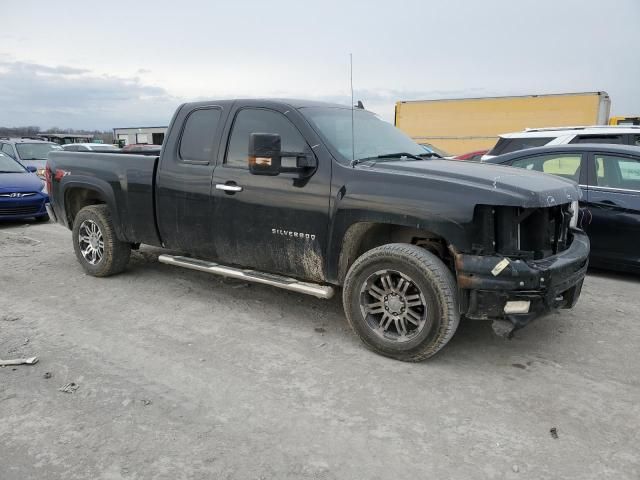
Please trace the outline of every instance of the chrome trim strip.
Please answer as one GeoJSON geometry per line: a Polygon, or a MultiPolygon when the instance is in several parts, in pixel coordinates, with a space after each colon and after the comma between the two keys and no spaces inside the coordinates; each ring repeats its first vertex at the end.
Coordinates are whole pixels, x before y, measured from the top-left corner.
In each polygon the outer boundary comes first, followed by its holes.
{"type": "Polygon", "coordinates": [[[283,289],[311,295],[323,299],[329,299],[333,297],[335,292],[334,288],[330,286],[302,282],[292,278],[257,271],[253,270],[230,267],[211,262],[180,256],[168,255],[164,254],[159,256],[158,260],[162,263],[229,277],[277,287],[283,289]]]}
{"type": "Polygon", "coordinates": [[[625,192],[639,194],[640,194],[640,190],[624,189],[612,187],[594,186],[589,186],[580,184],[579,186],[583,188],[599,191],[604,191],[625,192]]]}
{"type": "Polygon", "coordinates": [[[0,194],[0,197],[15,198],[22,198],[32,196],[37,194],[32,192],[31,193],[13,192],[9,193],[0,194]]]}

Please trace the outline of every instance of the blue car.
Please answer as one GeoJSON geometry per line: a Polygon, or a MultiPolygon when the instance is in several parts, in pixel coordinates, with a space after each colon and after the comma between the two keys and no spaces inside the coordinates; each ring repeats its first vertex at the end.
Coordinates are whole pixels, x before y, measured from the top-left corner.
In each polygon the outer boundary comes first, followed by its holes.
{"type": "Polygon", "coordinates": [[[16,220],[28,218],[33,218],[37,221],[48,221],[49,219],[46,208],[48,201],[48,196],[44,191],[45,184],[35,173],[36,167],[26,167],[7,155],[0,153],[0,221],[7,220],[16,220]]]}

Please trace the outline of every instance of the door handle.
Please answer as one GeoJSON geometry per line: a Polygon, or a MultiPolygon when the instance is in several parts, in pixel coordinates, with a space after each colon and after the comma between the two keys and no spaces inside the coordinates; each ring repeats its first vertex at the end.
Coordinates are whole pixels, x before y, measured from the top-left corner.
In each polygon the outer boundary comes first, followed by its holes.
{"type": "Polygon", "coordinates": [[[221,190],[226,192],[235,193],[243,191],[243,187],[235,184],[216,184],[215,187],[217,190],[221,190]]]}
{"type": "Polygon", "coordinates": [[[616,207],[617,205],[614,201],[608,200],[602,200],[598,203],[602,206],[609,207],[616,207]]]}

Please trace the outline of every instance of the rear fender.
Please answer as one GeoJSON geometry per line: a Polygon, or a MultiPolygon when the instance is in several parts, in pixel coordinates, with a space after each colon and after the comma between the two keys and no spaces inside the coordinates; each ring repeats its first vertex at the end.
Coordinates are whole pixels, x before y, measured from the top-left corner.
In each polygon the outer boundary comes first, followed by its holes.
{"type": "Polygon", "coordinates": [[[64,200],[63,205],[60,206],[63,211],[61,216],[65,225],[71,230],[73,227],[73,220],[71,217],[74,213],[66,211],[69,207],[68,198],[68,194],[75,189],[80,189],[89,190],[95,193],[98,199],[109,207],[110,212],[116,234],[119,240],[124,241],[128,241],[125,236],[122,226],[116,200],[113,190],[108,182],[95,177],[83,176],[75,176],[72,178],[63,177],[60,182],[60,187],[64,200]]]}

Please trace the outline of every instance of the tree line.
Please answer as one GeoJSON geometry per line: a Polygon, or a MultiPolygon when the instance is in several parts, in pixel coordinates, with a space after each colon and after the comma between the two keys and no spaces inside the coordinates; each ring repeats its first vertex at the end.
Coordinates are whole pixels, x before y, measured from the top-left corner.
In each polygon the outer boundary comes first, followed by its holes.
{"type": "Polygon", "coordinates": [[[107,131],[64,128],[54,127],[44,130],[37,126],[23,126],[21,127],[0,127],[0,136],[9,137],[38,136],[38,134],[47,133],[85,134],[91,135],[95,138],[101,140],[105,143],[113,143],[113,132],[108,130],[107,131]]]}

